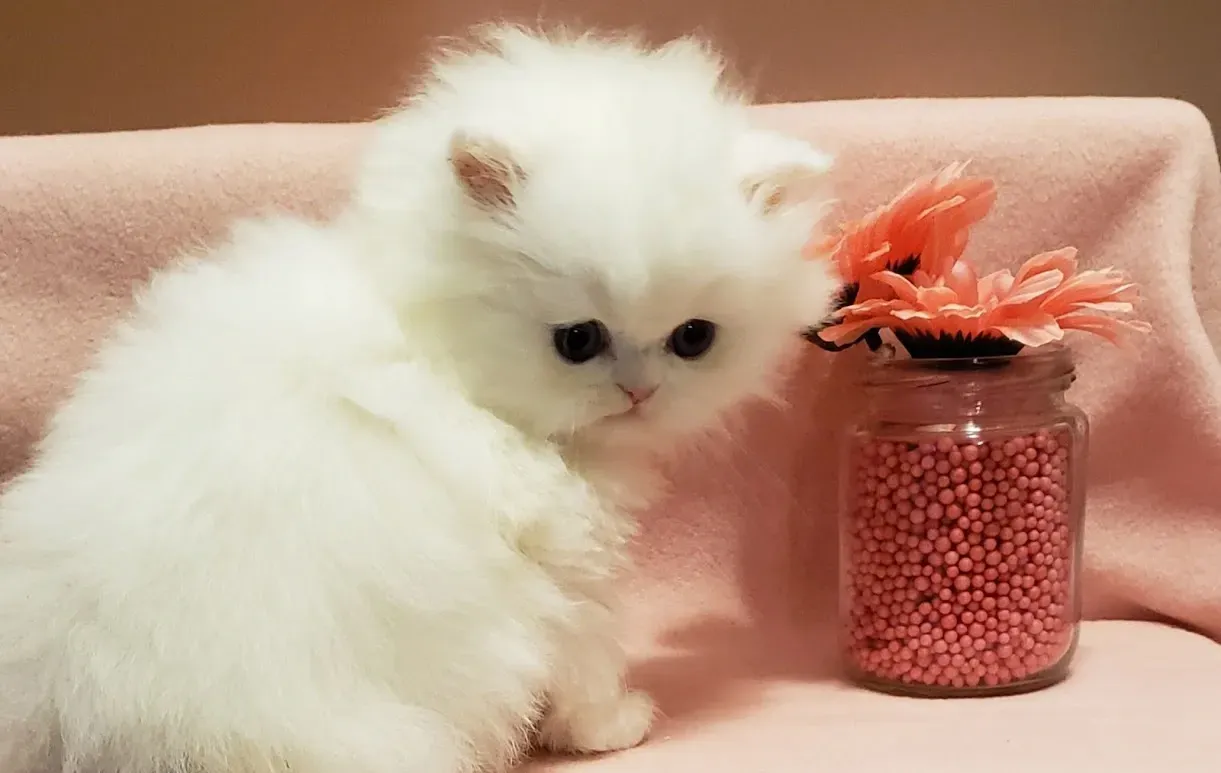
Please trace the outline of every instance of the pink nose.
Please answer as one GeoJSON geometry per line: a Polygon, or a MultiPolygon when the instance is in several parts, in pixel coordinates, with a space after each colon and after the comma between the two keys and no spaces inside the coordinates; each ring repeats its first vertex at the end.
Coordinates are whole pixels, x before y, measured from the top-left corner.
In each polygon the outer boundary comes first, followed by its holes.
{"type": "Polygon", "coordinates": [[[621,391],[628,396],[633,405],[638,405],[649,399],[656,391],[656,387],[625,387],[622,385],[618,385],[621,391]]]}

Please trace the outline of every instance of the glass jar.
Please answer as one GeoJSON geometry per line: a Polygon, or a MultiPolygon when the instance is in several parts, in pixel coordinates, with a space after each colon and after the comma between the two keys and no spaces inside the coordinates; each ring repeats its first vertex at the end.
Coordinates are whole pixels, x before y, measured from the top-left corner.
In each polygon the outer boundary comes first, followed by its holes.
{"type": "Polygon", "coordinates": [[[840,539],[842,644],[850,677],[860,684],[881,691],[921,697],[966,697],[1018,693],[1047,687],[1065,678],[1076,646],[1080,612],[1080,580],[1088,426],[1085,415],[1064,396],[1075,377],[1071,354],[1059,347],[1011,356],[936,360],[882,358],[867,365],[863,381],[866,408],[848,435],[841,485],[840,539]]]}

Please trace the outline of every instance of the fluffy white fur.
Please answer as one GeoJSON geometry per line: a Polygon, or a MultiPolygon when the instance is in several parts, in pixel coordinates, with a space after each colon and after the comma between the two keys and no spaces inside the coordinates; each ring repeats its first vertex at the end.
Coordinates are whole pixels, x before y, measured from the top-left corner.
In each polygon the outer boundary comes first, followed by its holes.
{"type": "Polygon", "coordinates": [[[537,735],[560,751],[628,748],[644,739],[654,710],[650,699],[623,686],[623,656],[615,642],[610,581],[622,566],[638,478],[677,439],[716,426],[723,413],[748,397],[767,396],[801,329],[822,319],[834,287],[824,262],[799,257],[821,203],[801,191],[825,171],[826,158],[801,143],[750,129],[742,100],[720,85],[720,63],[693,42],[653,49],[589,38],[551,40],[501,28],[474,51],[446,56],[420,95],[380,121],[351,204],[333,223],[315,224],[287,218],[241,224],[225,245],[158,275],[53,420],[34,464],[0,499],[0,769],[7,773],[457,773],[508,766],[537,735]],[[552,346],[553,326],[600,319],[613,337],[612,350],[580,366],[563,362],[552,346]],[[702,360],[680,360],[663,346],[671,330],[692,317],[718,324],[715,345],[702,360]],[[617,381],[658,390],[634,411],[617,381]]]}

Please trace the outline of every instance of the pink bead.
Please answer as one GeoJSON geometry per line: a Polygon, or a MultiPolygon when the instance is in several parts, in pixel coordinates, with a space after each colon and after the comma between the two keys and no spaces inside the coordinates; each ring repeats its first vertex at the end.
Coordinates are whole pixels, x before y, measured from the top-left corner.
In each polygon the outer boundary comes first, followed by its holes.
{"type": "Polygon", "coordinates": [[[852,601],[846,612],[848,654],[855,666],[882,679],[939,686],[948,690],[973,684],[1003,685],[1038,674],[1066,654],[1076,622],[1069,615],[1073,589],[1066,579],[1074,553],[1065,502],[1067,455],[1063,441],[1047,432],[957,446],[947,437],[915,443],[872,442],[861,445],[850,483],[857,493],[845,519],[846,580],[852,601]]]}

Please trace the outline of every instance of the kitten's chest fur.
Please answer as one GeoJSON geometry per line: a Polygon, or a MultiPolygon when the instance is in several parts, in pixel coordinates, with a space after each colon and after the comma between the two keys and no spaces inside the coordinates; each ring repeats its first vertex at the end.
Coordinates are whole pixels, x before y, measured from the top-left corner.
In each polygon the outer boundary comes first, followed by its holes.
{"type": "Polygon", "coordinates": [[[621,518],[634,522],[637,516],[665,495],[667,488],[667,481],[656,460],[647,455],[638,455],[575,445],[561,451],[565,461],[590,487],[607,507],[618,513],[621,518]]]}
{"type": "Polygon", "coordinates": [[[571,449],[559,449],[563,458],[566,482],[550,489],[553,502],[510,521],[511,534],[507,535],[514,548],[528,562],[540,568],[566,597],[579,603],[590,600],[606,603],[613,597],[614,581],[630,568],[629,544],[637,529],[637,513],[658,491],[655,475],[632,464],[571,453],[571,449]]]}

